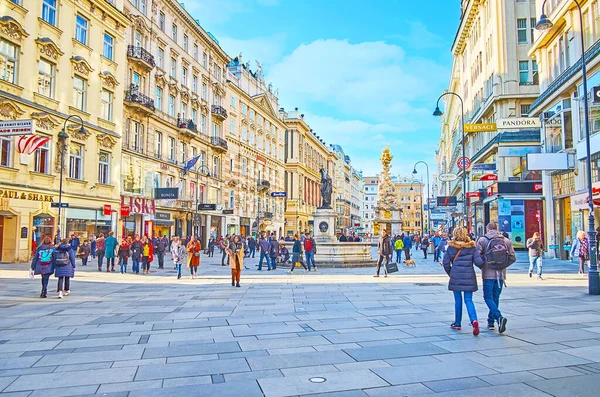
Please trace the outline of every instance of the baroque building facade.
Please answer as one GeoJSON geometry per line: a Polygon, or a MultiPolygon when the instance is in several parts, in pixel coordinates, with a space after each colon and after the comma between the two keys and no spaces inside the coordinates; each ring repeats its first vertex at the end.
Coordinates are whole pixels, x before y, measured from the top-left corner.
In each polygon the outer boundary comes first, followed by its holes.
{"type": "Polygon", "coordinates": [[[59,224],[62,237],[77,234],[83,238],[113,229],[118,221],[120,182],[121,135],[125,58],[125,35],[129,20],[124,16],[122,1],[109,2],[44,0],[40,1],[2,1],[0,15],[0,121],[33,119],[33,133],[38,137],[40,146],[31,153],[18,136],[0,136],[0,262],[27,261],[34,245],[39,245],[44,236],[55,238],[59,224]],[[57,206],[61,189],[61,157],[64,162],[62,173],[62,200],[69,208],[62,208],[60,220],[57,206]],[[75,116],[66,125],[66,138],[58,137],[69,114],[75,116]],[[82,131],[79,117],[85,126],[82,131]]]}

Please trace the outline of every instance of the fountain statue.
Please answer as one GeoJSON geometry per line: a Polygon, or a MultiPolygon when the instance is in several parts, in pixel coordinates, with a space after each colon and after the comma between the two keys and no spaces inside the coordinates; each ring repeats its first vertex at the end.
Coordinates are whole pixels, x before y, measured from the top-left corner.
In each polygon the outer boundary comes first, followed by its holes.
{"type": "Polygon", "coordinates": [[[379,182],[377,200],[375,211],[374,228],[374,233],[378,235],[381,230],[387,230],[388,234],[395,235],[401,234],[402,230],[401,208],[399,204],[395,186],[390,174],[391,164],[393,157],[388,145],[383,151],[380,159],[382,166],[382,171],[379,178],[379,182]]]}

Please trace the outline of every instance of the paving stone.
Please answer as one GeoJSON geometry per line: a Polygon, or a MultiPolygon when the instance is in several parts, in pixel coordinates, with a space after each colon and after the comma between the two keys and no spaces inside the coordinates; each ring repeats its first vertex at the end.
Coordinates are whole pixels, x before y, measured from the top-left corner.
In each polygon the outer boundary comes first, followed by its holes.
{"type": "MultiPolygon", "coordinates": [[[[435,397],[480,397],[482,396],[489,397],[551,397],[552,396],[534,388],[524,384],[514,384],[512,385],[504,385],[492,387],[488,386],[481,388],[444,392],[435,394],[435,397]]],[[[575,394],[569,397],[577,396],[575,394]]]]}
{"type": "Polygon", "coordinates": [[[42,388],[42,389],[33,391],[30,395],[30,397],[51,397],[74,396],[79,396],[87,394],[94,394],[97,390],[99,386],[96,383],[96,385],[78,386],[74,386],[58,388],[51,387],[55,385],[46,385],[52,388],[42,388]]]}
{"type": "Polygon", "coordinates": [[[4,376],[0,377],[0,392],[5,389],[19,377],[17,376],[4,376]]]}
{"type": "Polygon", "coordinates": [[[397,344],[386,346],[369,347],[358,349],[349,349],[343,350],[357,361],[368,361],[382,359],[388,359],[418,356],[422,356],[447,353],[448,351],[440,347],[428,343],[426,344],[397,344]]]}
{"type": "Polygon", "coordinates": [[[193,376],[182,378],[163,379],[163,387],[168,388],[183,386],[205,384],[209,384],[213,383],[210,375],[203,376],[193,376]]]}
{"type": "Polygon", "coordinates": [[[140,381],[132,382],[110,383],[103,383],[100,387],[97,392],[99,394],[105,393],[125,391],[138,390],[146,390],[150,389],[161,388],[163,381],[161,380],[157,380],[153,381],[140,381]]]}
{"type": "Polygon", "coordinates": [[[463,378],[426,382],[422,383],[430,389],[437,393],[456,390],[463,390],[484,387],[490,385],[482,380],[478,378],[475,377],[463,378]]]}
{"type": "Polygon", "coordinates": [[[177,363],[190,362],[201,361],[216,360],[220,359],[219,355],[217,354],[208,354],[204,355],[184,356],[173,357],[169,357],[165,360],[167,364],[177,363]]]}
{"type": "Polygon", "coordinates": [[[255,380],[259,379],[279,377],[283,377],[282,371],[278,370],[266,370],[262,371],[243,372],[239,373],[224,374],[225,382],[240,381],[255,380]]]}
{"type": "Polygon", "coordinates": [[[582,373],[573,369],[565,367],[559,367],[557,368],[553,368],[538,370],[530,371],[534,374],[546,379],[550,379],[566,377],[575,376],[581,376],[582,373]]]}
{"type": "Polygon", "coordinates": [[[200,396],[205,397],[264,397],[262,392],[256,381],[248,381],[246,382],[228,382],[217,384],[205,384],[176,387],[167,387],[160,389],[132,391],[129,393],[129,397],[170,397],[174,396],[181,397],[196,397],[200,396]]]}
{"type": "Polygon", "coordinates": [[[559,367],[589,363],[589,361],[575,356],[559,352],[543,352],[539,353],[532,353],[508,356],[505,360],[495,360],[488,358],[481,358],[475,357],[469,358],[473,361],[493,369],[498,372],[504,372],[527,371],[550,368],[559,367]]]}
{"type": "Polygon", "coordinates": [[[334,365],[328,364],[330,365],[318,365],[302,367],[286,368],[280,369],[284,376],[287,377],[301,376],[312,377],[322,376],[323,374],[330,373],[335,373],[340,371],[334,365]]]}
{"type": "Polygon", "coordinates": [[[40,359],[35,364],[36,367],[43,366],[54,365],[58,362],[64,365],[69,364],[84,364],[89,363],[136,359],[140,359],[142,355],[142,351],[127,350],[117,350],[113,351],[105,351],[100,354],[96,353],[80,353],[62,354],[49,356],[45,356],[40,359]]]}
{"type": "Polygon", "coordinates": [[[227,353],[240,351],[240,348],[237,342],[219,342],[210,344],[206,343],[198,344],[192,344],[173,346],[162,348],[152,348],[146,349],[143,355],[143,359],[151,358],[166,357],[183,356],[207,354],[218,353],[227,353]]]}
{"type": "Polygon", "coordinates": [[[409,338],[412,336],[404,332],[398,330],[386,331],[380,331],[368,330],[370,331],[358,332],[350,332],[342,334],[336,335],[327,335],[326,337],[330,342],[335,343],[351,343],[356,342],[377,341],[398,339],[405,338],[409,338]]]}
{"type": "Polygon", "coordinates": [[[262,379],[258,380],[265,397],[280,397],[319,393],[335,392],[358,389],[378,387],[388,385],[382,379],[371,372],[366,370],[325,374],[321,375],[328,380],[323,383],[313,383],[305,376],[297,376],[291,377],[262,379]]]}
{"type": "Polygon", "coordinates": [[[188,376],[193,376],[217,374],[221,374],[250,371],[248,364],[245,359],[239,358],[238,359],[218,360],[211,360],[203,361],[201,365],[191,365],[187,363],[168,364],[139,367],[135,380],[152,380],[159,379],[176,378],[188,376]]]}
{"type": "Polygon", "coordinates": [[[17,391],[43,389],[49,385],[56,388],[69,388],[78,386],[93,385],[97,385],[108,379],[114,382],[119,382],[132,381],[136,372],[136,368],[121,368],[117,369],[104,369],[83,371],[79,371],[69,374],[72,376],[67,376],[63,373],[40,374],[34,375],[25,375],[20,377],[7,388],[6,391],[17,391]]]}
{"type": "Polygon", "coordinates": [[[495,385],[515,384],[520,383],[528,382],[538,380],[542,380],[542,378],[530,372],[524,371],[519,372],[514,372],[499,374],[491,375],[479,376],[479,378],[490,384],[495,385]]]}
{"type": "Polygon", "coordinates": [[[466,360],[462,361],[456,360],[453,362],[447,362],[420,364],[403,367],[400,371],[397,367],[383,368],[378,368],[371,370],[392,385],[396,385],[414,383],[460,378],[467,377],[474,377],[484,375],[489,375],[497,373],[489,368],[466,360]]]}
{"type": "MultiPolygon", "coordinates": [[[[60,365],[52,372],[68,372],[88,370],[99,369],[106,369],[111,368],[113,363],[109,362],[103,362],[99,363],[80,364],[72,365],[60,365]]],[[[31,369],[44,370],[42,369],[53,368],[51,367],[35,367],[31,369]]]]}
{"type": "Polygon", "coordinates": [[[364,392],[360,390],[356,390],[352,391],[344,391],[340,392],[324,393],[305,395],[305,397],[368,397],[368,395],[364,392]]]}
{"type": "Polygon", "coordinates": [[[341,351],[333,351],[329,352],[319,352],[309,353],[291,354],[262,357],[254,357],[246,358],[252,370],[262,370],[277,369],[301,367],[308,366],[354,362],[354,360],[348,355],[341,351]]]}
{"type": "Polygon", "coordinates": [[[139,338],[138,336],[129,336],[125,337],[121,337],[96,339],[72,340],[66,341],[62,341],[57,345],[57,349],[87,348],[118,345],[135,344],[138,342],[139,338]]]}
{"type": "Polygon", "coordinates": [[[414,395],[433,394],[434,392],[420,383],[413,383],[415,384],[410,384],[377,388],[363,390],[370,397],[397,397],[401,396],[414,395]]]}
{"type": "Polygon", "coordinates": [[[576,348],[561,350],[561,352],[588,360],[589,361],[600,362],[600,344],[595,346],[591,346],[582,348],[576,348]]]}
{"type": "Polygon", "coordinates": [[[148,365],[166,364],[167,358],[158,358],[156,359],[148,359],[132,360],[128,360],[116,361],[112,363],[112,368],[129,367],[134,367],[148,365]]]}
{"type": "Polygon", "coordinates": [[[596,374],[590,375],[576,377],[560,378],[549,380],[544,380],[529,382],[527,384],[537,389],[555,397],[571,397],[575,396],[580,397],[597,397],[600,389],[600,377],[596,374]]]}
{"type": "Polygon", "coordinates": [[[331,342],[322,336],[307,336],[302,338],[298,338],[286,336],[285,338],[281,339],[251,340],[249,340],[238,342],[243,351],[272,349],[308,346],[327,345],[331,345],[331,342]]]}
{"type": "Polygon", "coordinates": [[[530,343],[508,337],[504,337],[501,335],[494,335],[493,337],[477,338],[469,337],[465,339],[450,341],[435,342],[432,344],[451,352],[481,351],[485,350],[486,351],[495,349],[516,348],[529,345],[530,343]]]}

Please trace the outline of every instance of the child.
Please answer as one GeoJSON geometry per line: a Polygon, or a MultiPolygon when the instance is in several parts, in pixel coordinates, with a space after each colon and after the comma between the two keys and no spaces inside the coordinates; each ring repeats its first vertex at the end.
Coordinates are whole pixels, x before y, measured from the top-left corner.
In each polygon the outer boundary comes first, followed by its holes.
{"type": "Polygon", "coordinates": [[[181,271],[182,265],[186,260],[187,254],[187,250],[183,240],[179,239],[177,242],[177,245],[173,244],[172,252],[176,267],[177,271],[177,279],[181,279],[181,271]]]}
{"type": "Polygon", "coordinates": [[[128,262],[128,258],[132,255],[131,254],[130,246],[125,238],[124,239],[123,237],[122,242],[119,246],[117,255],[118,255],[119,262],[120,266],[120,273],[122,274],[126,273],[127,266],[128,262]]]}

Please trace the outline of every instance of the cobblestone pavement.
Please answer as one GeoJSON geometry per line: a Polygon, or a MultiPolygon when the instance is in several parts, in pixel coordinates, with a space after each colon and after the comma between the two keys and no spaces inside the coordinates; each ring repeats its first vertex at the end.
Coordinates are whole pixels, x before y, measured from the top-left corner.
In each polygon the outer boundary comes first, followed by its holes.
{"type": "MultiPolygon", "coordinates": [[[[27,279],[27,265],[0,264],[0,396],[68,396],[91,395],[143,397],[166,396],[270,397],[306,395],[327,397],[438,396],[529,396],[599,396],[600,379],[600,298],[587,295],[587,280],[576,274],[577,266],[568,262],[545,260],[545,280],[530,279],[526,273],[526,256],[519,254],[502,297],[501,306],[509,327],[504,335],[484,329],[479,337],[473,337],[465,319],[462,332],[448,328],[453,319],[453,299],[447,288],[447,278],[438,264],[417,254],[417,268],[404,269],[387,278],[373,278],[373,269],[320,269],[316,272],[287,274],[284,269],[258,272],[255,266],[258,258],[247,260],[240,288],[231,288],[229,269],[219,265],[220,258],[203,258],[198,279],[177,279],[168,259],[166,269],[143,275],[98,272],[94,262],[78,271],[72,285],[72,296],[39,300],[40,281],[27,279]]],[[[479,316],[485,326],[487,311],[480,291],[474,295],[479,316]]]]}

